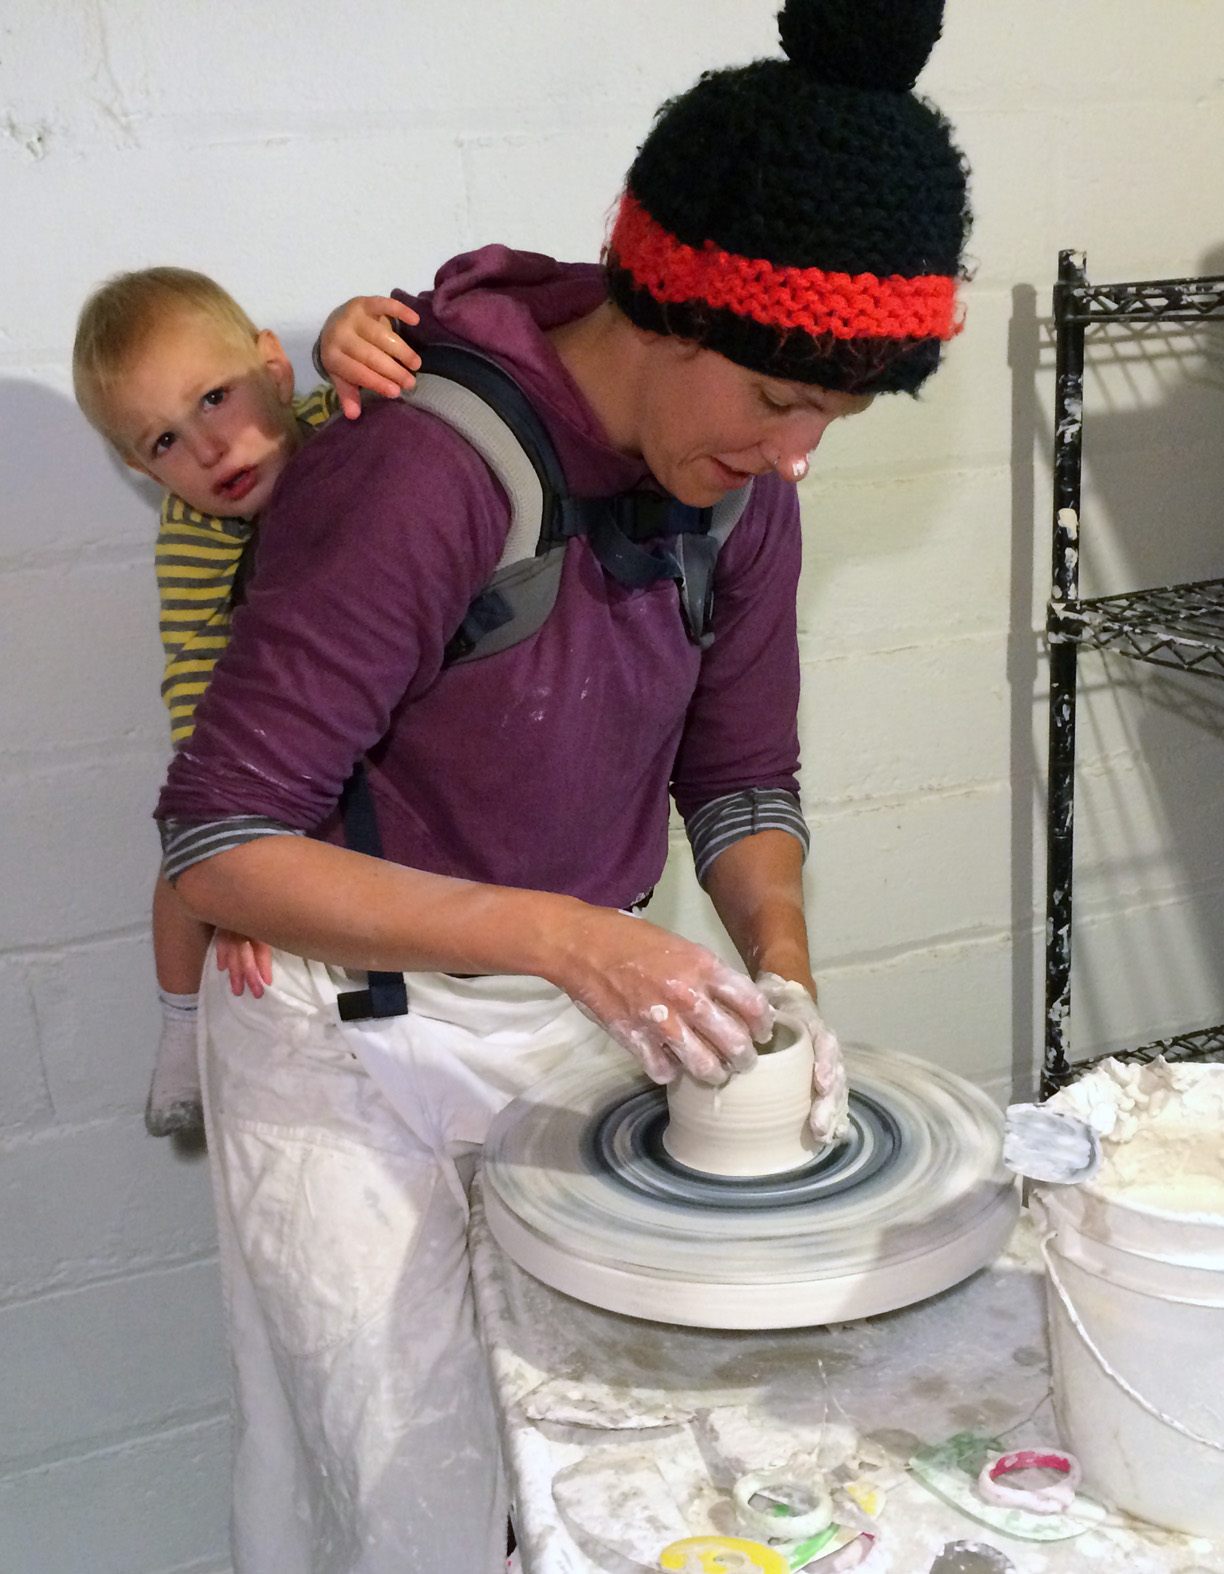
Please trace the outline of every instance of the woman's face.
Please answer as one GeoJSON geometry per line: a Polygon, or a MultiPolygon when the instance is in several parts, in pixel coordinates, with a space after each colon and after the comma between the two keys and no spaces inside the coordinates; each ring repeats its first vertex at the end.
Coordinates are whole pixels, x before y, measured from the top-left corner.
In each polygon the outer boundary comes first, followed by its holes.
{"type": "Polygon", "coordinates": [[[834,419],[863,412],[871,402],[871,397],[833,392],[807,384],[772,378],[739,366],[713,351],[679,339],[660,338],[653,342],[654,364],[637,411],[636,446],[657,480],[680,501],[699,507],[708,507],[752,477],[774,469],[786,481],[799,482],[807,472],[809,457],[834,419]]]}

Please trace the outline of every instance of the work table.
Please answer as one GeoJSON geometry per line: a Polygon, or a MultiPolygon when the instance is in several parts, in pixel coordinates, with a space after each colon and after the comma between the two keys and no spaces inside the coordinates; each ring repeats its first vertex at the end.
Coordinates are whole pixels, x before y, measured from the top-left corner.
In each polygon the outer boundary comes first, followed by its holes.
{"type": "Polygon", "coordinates": [[[886,1492],[878,1566],[895,1574],[925,1574],[947,1542],[965,1541],[999,1549],[1019,1574],[1080,1574],[1095,1567],[1105,1574],[1224,1574],[1224,1547],[1147,1527],[1098,1526],[1069,1541],[1026,1542],[973,1519],[937,1496],[903,1467],[914,1450],[968,1432],[998,1438],[1008,1450],[1056,1443],[1046,1342],[1043,1271],[1026,1214],[998,1262],[949,1291],[904,1310],[842,1325],[762,1333],[707,1331],[642,1321],[590,1307],[546,1287],[510,1263],[489,1235],[476,1182],[470,1235],[477,1309],[494,1376],[524,1574],[653,1574],[665,1544],[689,1535],[742,1534],[727,1517],[734,1476],[817,1448],[825,1422],[869,1440],[890,1462],[875,1472],[886,1492]]]}

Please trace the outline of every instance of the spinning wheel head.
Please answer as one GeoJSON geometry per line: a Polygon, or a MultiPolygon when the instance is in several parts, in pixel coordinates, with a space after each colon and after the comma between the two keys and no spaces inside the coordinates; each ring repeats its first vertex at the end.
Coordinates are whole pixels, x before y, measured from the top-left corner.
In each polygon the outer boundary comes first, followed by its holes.
{"type": "Polygon", "coordinates": [[[809,1325],[869,1316],[915,1302],[954,1284],[995,1257],[1010,1233],[1019,1205],[1014,1180],[1001,1166],[1002,1118],[982,1092],[942,1069],[904,1056],[848,1051],[851,1129],[847,1138],[783,1174],[748,1177],[711,1176],[676,1162],[661,1139],[668,1118],[665,1098],[618,1050],[574,1056],[498,1116],[486,1142],[482,1167],[486,1214],[497,1242],[522,1268],[566,1294],[627,1315],[700,1327],[754,1329],[809,1325]]]}

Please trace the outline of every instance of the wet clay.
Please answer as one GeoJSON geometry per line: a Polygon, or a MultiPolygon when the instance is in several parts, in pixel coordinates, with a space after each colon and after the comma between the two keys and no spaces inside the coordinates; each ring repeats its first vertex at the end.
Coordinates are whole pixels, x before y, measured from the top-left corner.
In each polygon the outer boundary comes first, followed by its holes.
{"type": "Polygon", "coordinates": [[[754,1065],[747,1071],[733,1074],[724,1085],[715,1089],[683,1074],[666,1087],[670,1120],[661,1140],[672,1158],[689,1168],[706,1174],[744,1177],[782,1174],[806,1164],[818,1149],[809,1127],[814,1051],[811,1038],[796,1021],[780,1016],[769,1044],[762,1047],[754,1065]]]}

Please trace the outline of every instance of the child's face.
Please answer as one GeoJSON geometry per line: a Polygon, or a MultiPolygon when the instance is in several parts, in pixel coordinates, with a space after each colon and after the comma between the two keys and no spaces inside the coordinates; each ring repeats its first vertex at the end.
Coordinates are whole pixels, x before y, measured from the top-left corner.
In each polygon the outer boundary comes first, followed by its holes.
{"type": "Polygon", "coordinates": [[[249,347],[236,342],[206,317],[186,312],[158,328],[138,352],[109,401],[110,429],[129,466],[146,474],[200,512],[223,517],[246,517],[261,510],[298,439],[292,408],[293,369],[274,334],[262,331],[249,347]]]}

